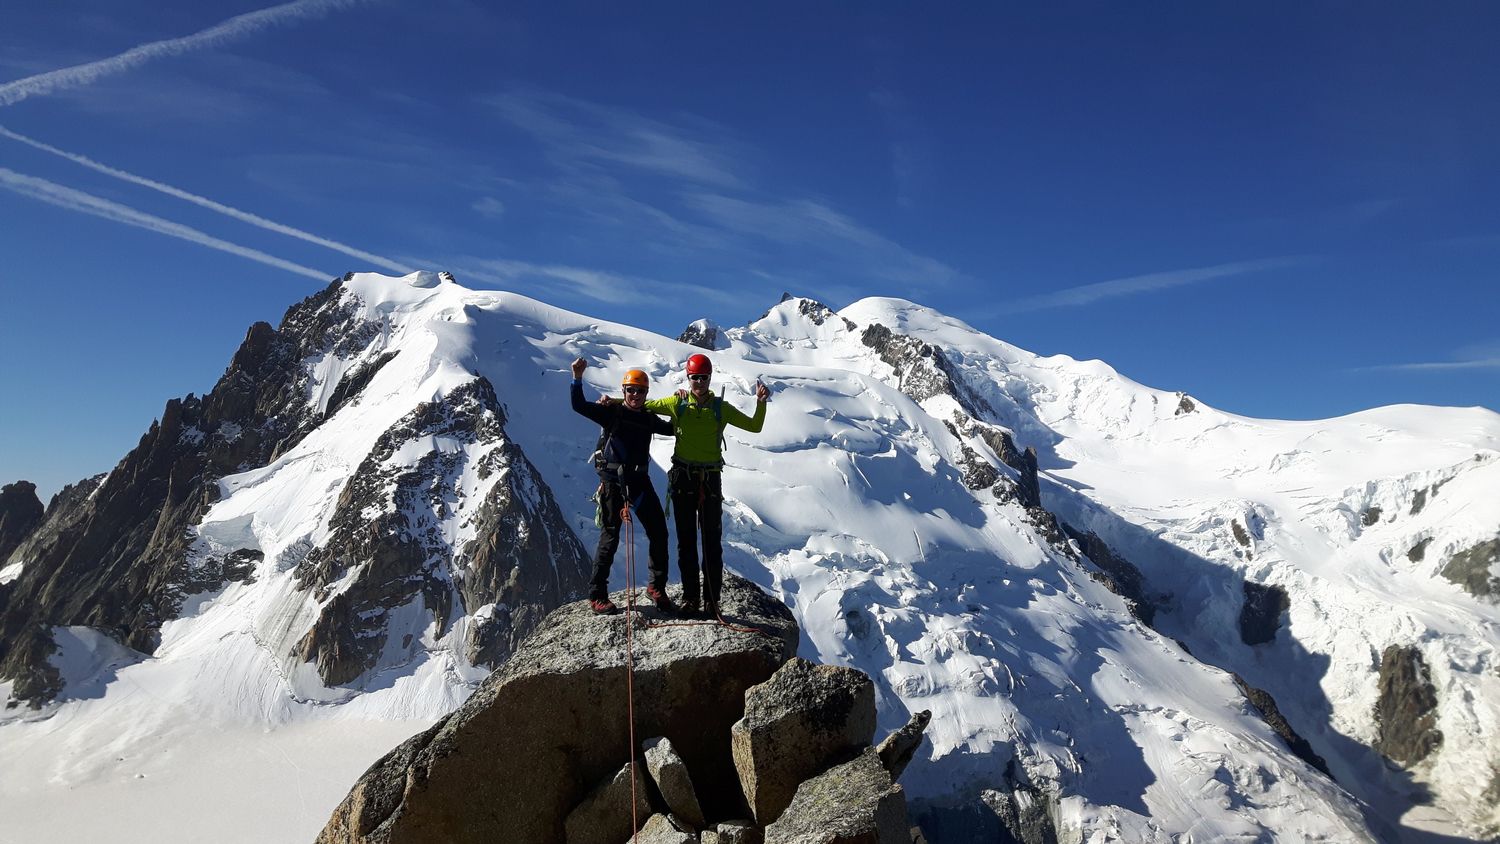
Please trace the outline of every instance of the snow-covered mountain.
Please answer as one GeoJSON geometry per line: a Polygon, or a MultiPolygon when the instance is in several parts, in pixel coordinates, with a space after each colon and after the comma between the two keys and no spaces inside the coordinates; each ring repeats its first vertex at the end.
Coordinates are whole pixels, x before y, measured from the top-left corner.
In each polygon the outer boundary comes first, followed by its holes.
{"type": "MultiPolygon", "coordinates": [[[[1500,534],[1500,416],[1486,411],[1397,406],[1315,423],[1249,420],[1131,382],[1100,362],[1038,357],[908,301],[868,298],[836,312],[805,299],[787,299],[743,329],[694,324],[683,336],[712,350],[718,390],[746,410],[757,378],[774,389],[764,432],[727,431],[725,562],[788,603],[804,633],[804,656],[860,668],[876,679],[882,733],[930,708],[928,739],[903,777],[916,819],[936,842],[1027,824],[1053,827],[1066,840],[1390,840],[1420,834],[1399,824],[1421,802],[1424,824],[1476,836],[1500,829],[1497,566],[1500,534]]],[[[548,609],[580,595],[593,528],[592,424],[567,408],[568,362],[583,355],[592,392],[613,392],[625,368],[645,369],[657,396],[679,385],[681,361],[698,347],[503,292],[468,290],[444,275],[420,273],[400,279],[354,274],[290,310],[280,329],[257,324],[213,393],[176,402],[113,473],[65,491],[0,567],[0,691],[27,702],[0,715],[0,840],[55,840],[130,829],[159,840],[195,840],[208,815],[230,840],[310,840],[365,764],[460,703],[548,609]]],[[[654,457],[665,466],[672,443],[659,440],[654,457]]]]}

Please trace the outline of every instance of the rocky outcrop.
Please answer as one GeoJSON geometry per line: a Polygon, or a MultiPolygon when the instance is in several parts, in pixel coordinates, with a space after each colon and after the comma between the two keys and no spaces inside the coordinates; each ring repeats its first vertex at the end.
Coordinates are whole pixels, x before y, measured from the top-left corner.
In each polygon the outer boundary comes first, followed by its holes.
{"type": "Polygon", "coordinates": [[[1055,817],[1058,807],[1058,796],[1053,788],[1032,782],[1014,758],[1006,768],[1004,788],[984,791],[981,796],[982,803],[1000,820],[1002,839],[1021,844],[1057,844],[1059,839],[1055,817]]]}
{"type": "Polygon", "coordinates": [[[712,351],[720,347],[720,343],[724,339],[722,332],[716,324],[706,319],[700,319],[689,325],[676,339],[680,342],[707,350],[712,351]]]}
{"type": "Polygon", "coordinates": [[[9,556],[43,520],[45,510],[36,493],[35,483],[23,480],[0,487],[0,565],[4,562],[9,556]]]}
{"type": "Polygon", "coordinates": [[[667,737],[659,737],[645,743],[645,760],[647,768],[668,810],[681,818],[696,829],[703,829],[707,824],[687,767],[667,737]]]}
{"type": "Polygon", "coordinates": [[[1085,556],[1097,566],[1099,570],[1089,572],[1092,579],[1102,583],[1112,592],[1126,599],[1128,608],[1133,617],[1149,627],[1153,625],[1157,608],[1146,592],[1144,577],[1138,568],[1117,553],[1095,533],[1082,531],[1064,523],[1063,529],[1079,546],[1085,556]]]}
{"type": "MultiPolygon", "coordinates": [[[[665,621],[648,602],[617,615],[596,616],[581,601],[554,611],[462,708],[378,761],[355,785],[318,838],[318,842],[538,842],[641,841],[759,844],[763,841],[885,841],[897,829],[909,839],[904,794],[878,751],[868,745],[874,726],[873,682],[860,672],[793,660],[799,633],[788,609],[746,580],[727,574],[721,607],[728,623],[665,621]],[[785,740],[800,734],[804,743],[777,745],[782,756],[822,759],[791,784],[788,808],[777,831],[749,820],[735,743],[748,721],[780,724],[785,740]],[[633,745],[627,698],[633,689],[634,736],[652,736],[633,745]],[[795,717],[762,718],[770,711],[796,711],[795,717]],[[859,831],[879,830],[873,839],[859,831]]],[[[927,719],[920,717],[882,743],[894,763],[908,757],[927,719]]],[[[758,761],[772,759],[762,741],[758,761]]],[[[626,605],[626,593],[615,594],[616,604],[626,605]]]]}
{"type": "Polygon", "coordinates": [[[323,603],[318,618],[296,648],[298,657],[316,663],[320,677],[330,686],[349,684],[371,668],[387,649],[387,618],[392,611],[418,600],[443,632],[456,616],[485,610],[471,629],[466,653],[473,663],[493,666],[502,661],[547,611],[582,594],[588,557],[534,466],[504,432],[505,415],[488,381],[481,377],[413,410],[383,434],[341,492],[327,543],[313,550],[297,569],[298,584],[323,603]],[[443,524],[465,506],[462,479],[468,471],[491,484],[478,508],[476,538],[457,550],[451,548],[443,524]],[[395,458],[407,445],[441,438],[462,448],[425,450],[415,462],[405,463],[395,458]]]}
{"type": "Polygon", "coordinates": [[[745,690],[768,679],[795,652],[799,631],[787,608],[740,578],[727,575],[721,610],[743,632],[712,623],[650,627],[656,610],[597,617],[581,601],[555,610],[465,704],[427,732],[407,741],[371,767],[339,806],[318,840],[322,842],[563,842],[565,818],[596,786],[628,762],[627,663],[632,660],[636,736],[667,736],[688,767],[708,821],[746,817],[730,751],[730,727],[743,716],[745,690]]]}
{"type": "Polygon", "coordinates": [[[1285,589],[1279,586],[1244,581],[1242,585],[1243,602],[1239,619],[1240,637],[1245,644],[1253,646],[1274,641],[1282,616],[1290,607],[1290,599],[1285,589]]]}
{"type": "Polygon", "coordinates": [[[993,416],[993,410],[985,400],[971,390],[957,374],[956,369],[942,349],[912,337],[895,333],[881,323],[872,323],[861,333],[861,343],[875,351],[882,361],[890,365],[898,379],[898,389],[919,403],[935,395],[944,394],[954,397],[971,417],[981,419],[993,416]]]}
{"type": "Polygon", "coordinates": [[[589,794],[567,815],[564,824],[567,844],[617,844],[628,839],[636,829],[634,824],[637,819],[644,821],[652,816],[644,767],[626,762],[615,775],[599,785],[589,794]]]}
{"type": "Polygon", "coordinates": [[[1326,775],[1332,776],[1324,759],[1314,751],[1309,743],[1294,730],[1282,714],[1274,699],[1268,692],[1250,685],[1238,674],[1231,674],[1232,678],[1241,692],[1259,713],[1261,718],[1286,745],[1297,756],[1326,775]]]}
{"type": "Polygon", "coordinates": [[[1198,408],[1195,402],[1183,392],[1177,392],[1178,404],[1174,412],[1174,416],[1179,416],[1189,414],[1195,411],[1198,408]]]}
{"type": "MultiPolygon", "coordinates": [[[[616,841],[632,840],[632,844],[699,844],[700,840],[696,832],[689,829],[680,828],[669,815],[656,814],[651,816],[636,836],[632,839],[620,839],[616,841]]],[[[574,841],[570,836],[569,844],[574,841]]]]}
{"type": "Polygon", "coordinates": [[[382,353],[370,360],[357,365],[342,377],[332,393],[323,411],[324,419],[333,416],[339,409],[359,395],[379,371],[397,356],[398,352],[390,351],[382,353]]]}
{"type": "Polygon", "coordinates": [[[904,792],[881,763],[878,752],[866,747],[856,758],[835,766],[799,785],[789,805],[765,830],[765,844],[910,844],[911,838],[904,792]]]}
{"type": "Polygon", "coordinates": [[[899,778],[920,743],[926,727],[931,721],[931,710],[923,710],[912,716],[906,725],[888,735],[876,749],[881,762],[893,780],[899,778]]]}
{"type": "Polygon", "coordinates": [[[1378,682],[1379,694],[1374,714],[1379,734],[1373,747],[1392,761],[1405,767],[1410,767],[1426,758],[1442,744],[1443,735],[1436,725],[1437,691],[1432,683],[1429,670],[1418,647],[1390,645],[1382,654],[1378,682]]]}
{"type": "Polygon", "coordinates": [[[873,681],[857,669],[817,665],[797,657],[779,669],[771,679],[746,691],[744,717],[732,727],[732,750],[740,784],[755,821],[763,826],[777,819],[804,780],[869,745],[873,737],[876,718],[873,681]]]}
{"type": "MultiPolygon", "coordinates": [[[[788,292],[784,292],[777,306],[790,301],[796,301],[798,313],[808,321],[815,325],[821,326],[832,320],[841,320],[845,329],[852,332],[857,328],[856,324],[846,318],[840,316],[829,307],[818,301],[804,297],[797,297],[788,292]]],[[[772,313],[768,310],[759,317],[756,321],[767,318],[772,313]]]]}
{"type": "Polygon", "coordinates": [[[300,364],[310,355],[353,353],[368,341],[336,282],[288,310],[278,329],[261,322],[252,326],[223,376],[207,396],[172,399],[129,455],[70,513],[58,515],[55,532],[28,551],[28,562],[0,609],[0,678],[13,680],[12,695],[36,706],[57,694],[61,684],[46,660],[53,649],[51,628],[64,625],[92,627],[139,651],[152,652],[156,647],[160,626],[177,615],[185,595],[203,588],[188,557],[193,527],[218,496],[218,478],[267,463],[300,441],[318,420],[308,401],[310,372],[300,364]]]}
{"type": "Polygon", "coordinates": [[[1500,536],[1451,555],[1441,572],[1444,577],[1477,597],[1493,599],[1500,597],[1500,574],[1495,569],[1500,563],[1500,536]]]}

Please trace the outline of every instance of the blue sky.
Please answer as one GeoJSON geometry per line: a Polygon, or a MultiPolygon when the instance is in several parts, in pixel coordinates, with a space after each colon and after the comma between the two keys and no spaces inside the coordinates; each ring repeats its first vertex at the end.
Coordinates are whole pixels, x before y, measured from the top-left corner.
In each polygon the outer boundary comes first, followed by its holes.
{"type": "Polygon", "coordinates": [[[0,268],[5,320],[0,337],[0,481],[30,478],[43,492],[115,465],[172,397],[210,389],[253,320],[277,321],[288,306],[348,270],[449,269],[467,286],[512,289],[567,308],[672,334],[697,317],[743,325],[790,291],[840,307],[867,295],[899,296],[931,306],[1033,352],[1103,359],[1132,379],[1254,417],[1321,418],[1397,402],[1500,408],[1500,97],[1500,5],[1489,3],[726,4],[473,3],[462,0],[305,0],[289,4],[11,0],[0,33],[0,268]]]}

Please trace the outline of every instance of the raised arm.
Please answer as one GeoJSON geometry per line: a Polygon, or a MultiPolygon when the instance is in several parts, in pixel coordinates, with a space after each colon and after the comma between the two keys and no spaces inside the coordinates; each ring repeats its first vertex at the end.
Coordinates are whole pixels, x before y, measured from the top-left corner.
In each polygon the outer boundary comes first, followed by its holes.
{"type": "Polygon", "coordinates": [[[573,362],[572,367],[573,380],[570,389],[570,399],[573,410],[578,413],[601,425],[607,424],[611,410],[605,406],[587,402],[584,397],[581,379],[582,374],[587,365],[585,359],[579,358],[573,362]]]}

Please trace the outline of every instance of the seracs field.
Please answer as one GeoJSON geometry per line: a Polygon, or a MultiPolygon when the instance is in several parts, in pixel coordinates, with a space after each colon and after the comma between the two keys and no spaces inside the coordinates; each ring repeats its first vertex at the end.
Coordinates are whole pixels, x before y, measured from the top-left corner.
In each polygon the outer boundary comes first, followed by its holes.
{"type": "MultiPolygon", "coordinates": [[[[774,390],[763,433],[725,432],[725,564],[789,604],[803,630],[803,656],[859,668],[875,678],[882,734],[931,709],[926,741],[902,778],[916,820],[934,841],[967,840],[1003,807],[1042,802],[1067,841],[1398,840],[1422,827],[1475,837],[1500,830],[1500,611],[1494,602],[1500,505],[1500,416],[1485,410],[1400,406],[1310,423],[1247,419],[1129,381],[1101,362],[1035,356],[909,301],[867,298],[835,312],[807,299],[787,299],[744,328],[703,331],[724,400],[749,411],[757,378],[774,390]]],[[[0,715],[0,840],[154,840],[309,841],[367,764],[462,702],[546,610],[582,596],[582,568],[596,538],[589,457],[598,429],[568,408],[569,361],[588,358],[586,394],[613,393],[625,368],[645,369],[656,397],[680,386],[680,361],[701,348],[508,293],[467,289],[443,274],[351,275],[246,340],[278,347],[280,445],[249,461],[201,460],[211,491],[190,505],[179,554],[162,556],[167,610],[126,637],[18,597],[50,594],[38,540],[0,563],[0,610],[51,632],[45,665],[0,685],[25,701],[0,715]]],[[[216,390],[167,445],[178,454],[240,455],[250,431],[216,390]]],[[[673,444],[656,441],[657,490],[673,444]]],[[[125,482],[118,469],[88,494],[125,482]]],[[[612,586],[625,586],[622,552],[612,586]]]]}

